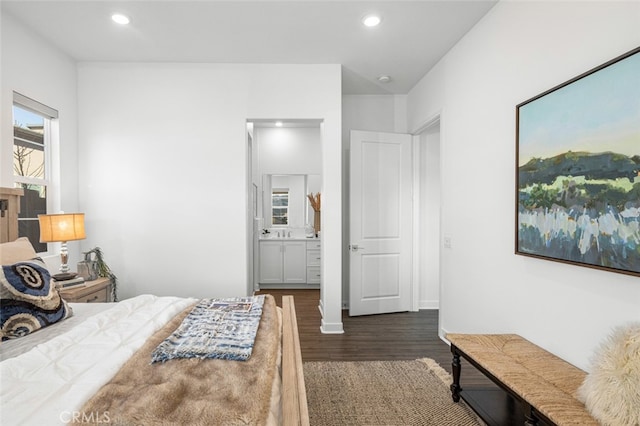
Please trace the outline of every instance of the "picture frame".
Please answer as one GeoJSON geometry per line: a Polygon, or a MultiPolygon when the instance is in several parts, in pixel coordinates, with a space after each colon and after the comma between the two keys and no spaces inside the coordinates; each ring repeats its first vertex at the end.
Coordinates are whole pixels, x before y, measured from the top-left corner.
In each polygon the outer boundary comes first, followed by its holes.
{"type": "Polygon", "coordinates": [[[515,254],[636,276],[640,276],[640,46],[574,78],[521,103],[516,106],[516,135],[515,254]]]}

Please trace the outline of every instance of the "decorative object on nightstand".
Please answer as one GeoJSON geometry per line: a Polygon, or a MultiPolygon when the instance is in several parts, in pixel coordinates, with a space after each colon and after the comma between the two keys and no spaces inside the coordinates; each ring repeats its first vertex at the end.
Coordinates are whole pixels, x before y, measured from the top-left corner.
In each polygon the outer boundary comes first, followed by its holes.
{"type": "Polygon", "coordinates": [[[111,270],[104,260],[104,256],[100,247],[96,247],[88,252],[84,252],[85,255],[85,259],[90,258],[91,254],[95,255],[95,261],[97,268],[97,273],[99,277],[109,278],[111,285],[111,297],[114,302],[118,302],[117,293],[117,277],[111,270]]]}
{"type": "Polygon", "coordinates": [[[93,250],[88,252],[83,252],[84,256],[84,260],[78,262],[77,267],[78,275],[83,277],[85,280],[90,281],[94,280],[98,278],[98,264],[95,258],[97,256],[93,250]]]}
{"type": "Polygon", "coordinates": [[[62,242],[60,254],[61,260],[60,273],[52,276],[57,281],[74,278],[77,274],[69,271],[67,242],[86,238],[84,223],[84,213],[64,213],[60,214],[52,214],[38,215],[40,230],[40,242],[48,243],[51,242],[62,242]]]}

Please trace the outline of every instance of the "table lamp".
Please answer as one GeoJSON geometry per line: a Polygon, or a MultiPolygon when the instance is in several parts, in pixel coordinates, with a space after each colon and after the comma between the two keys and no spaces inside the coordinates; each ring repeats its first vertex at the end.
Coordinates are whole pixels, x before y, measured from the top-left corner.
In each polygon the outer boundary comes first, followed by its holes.
{"type": "Polygon", "coordinates": [[[53,278],[58,281],[67,280],[75,277],[77,273],[69,272],[67,242],[86,238],[84,223],[84,213],[63,213],[61,214],[52,214],[38,215],[40,227],[40,242],[48,243],[51,242],[61,242],[61,259],[60,274],[53,275],[53,278]]]}

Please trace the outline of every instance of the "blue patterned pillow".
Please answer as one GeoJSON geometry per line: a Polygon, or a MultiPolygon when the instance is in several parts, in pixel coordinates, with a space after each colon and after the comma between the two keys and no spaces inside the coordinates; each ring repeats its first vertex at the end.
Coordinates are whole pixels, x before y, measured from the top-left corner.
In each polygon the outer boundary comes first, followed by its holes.
{"type": "Polygon", "coordinates": [[[71,309],[60,296],[46,267],[41,260],[35,259],[34,260],[18,262],[12,265],[2,266],[0,273],[0,335],[2,341],[27,335],[32,332],[65,319],[73,314],[71,309]]]}

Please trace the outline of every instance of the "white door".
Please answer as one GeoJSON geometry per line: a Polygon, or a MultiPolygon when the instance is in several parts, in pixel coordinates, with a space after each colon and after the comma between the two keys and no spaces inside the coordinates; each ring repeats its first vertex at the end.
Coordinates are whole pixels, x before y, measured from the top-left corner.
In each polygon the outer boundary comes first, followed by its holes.
{"type": "Polygon", "coordinates": [[[351,131],[350,162],[350,316],[407,311],[411,309],[412,203],[412,140],[410,135],[359,131],[351,131]]]}

